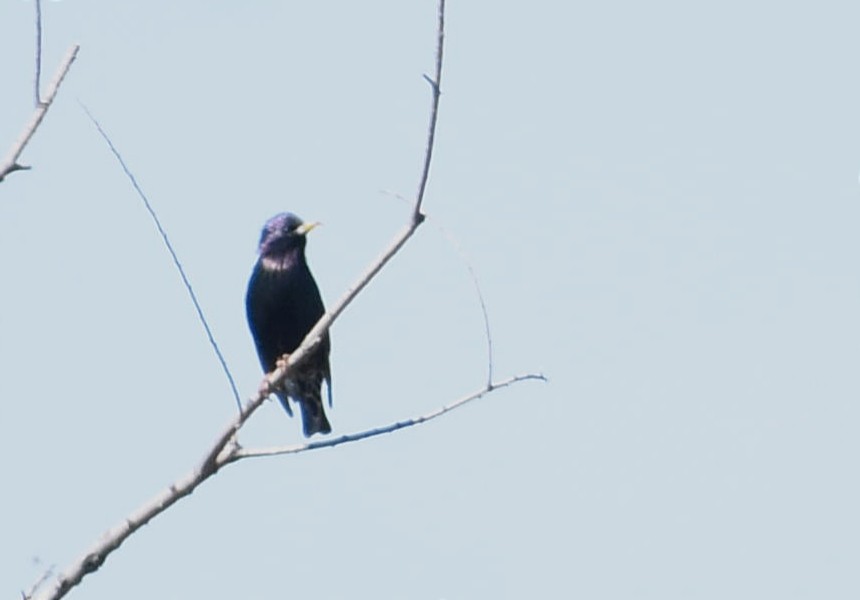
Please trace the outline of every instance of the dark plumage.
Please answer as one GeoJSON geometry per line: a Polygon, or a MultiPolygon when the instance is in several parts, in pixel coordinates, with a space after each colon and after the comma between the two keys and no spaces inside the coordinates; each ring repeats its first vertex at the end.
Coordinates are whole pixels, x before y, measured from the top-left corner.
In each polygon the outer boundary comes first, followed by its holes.
{"type": "MultiPolygon", "coordinates": [[[[324,313],[325,309],[316,283],[308,267],[305,256],[306,234],[318,224],[306,224],[293,213],[281,213],[270,219],[263,228],[259,246],[259,257],[249,282],[246,298],[246,309],[248,321],[262,367],[266,373],[273,371],[282,355],[292,353],[324,313]]],[[[309,437],[316,433],[328,433],[332,430],[325,414],[321,394],[322,381],[327,383],[329,402],[331,406],[331,384],[329,360],[330,342],[327,332],[321,343],[293,372],[283,387],[274,391],[288,414],[292,415],[289,398],[298,404],[302,413],[304,436],[309,437]]]]}

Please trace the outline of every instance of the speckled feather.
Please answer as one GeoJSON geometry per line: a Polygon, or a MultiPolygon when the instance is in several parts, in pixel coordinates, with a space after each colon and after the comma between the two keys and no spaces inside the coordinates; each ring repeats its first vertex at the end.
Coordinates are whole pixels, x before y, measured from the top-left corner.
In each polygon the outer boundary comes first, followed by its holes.
{"type": "MultiPolygon", "coordinates": [[[[306,234],[312,226],[305,225],[297,216],[290,213],[282,213],[269,220],[263,228],[259,248],[259,257],[250,279],[246,297],[246,309],[248,321],[262,367],[266,373],[273,371],[280,356],[292,353],[324,313],[325,309],[318,288],[305,259],[306,234]]],[[[322,382],[326,382],[329,400],[331,406],[331,383],[329,359],[330,341],[327,333],[320,344],[293,372],[282,389],[274,391],[288,414],[292,415],[290,399],[298,404],[302,413],[304,436],[309,437],[316,433],[329,433],[331,428],[325,414],[321,394],[322,382]]]]}

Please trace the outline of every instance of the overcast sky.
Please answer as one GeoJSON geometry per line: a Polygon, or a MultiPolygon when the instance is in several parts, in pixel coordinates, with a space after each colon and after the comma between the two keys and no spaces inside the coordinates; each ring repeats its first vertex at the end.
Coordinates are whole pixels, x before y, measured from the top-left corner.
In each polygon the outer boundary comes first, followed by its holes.
{"type": "MultiPolygon", "coordinates": [[[[241,462],[231,466],[135,535],[69,597],[99,599],[273,598],[286,597],[443,600],[550,598],[626,599],[855,598],[860,594],[860,487],[857,476],[860,376],[860,78],[860,12],[852,2],[582,3],[449,1],[447,48],[436,156],[425,206],[432,219],[332,329],[335,435],[357,431],[426,412],[482,387],[487,374],[481,312],[463,261],[433,223],[456,237],[480,278],[491,319],[497,377],[543,371],[550,383],[521,383],[428,424],[360,443],[300,455],[241,462]]],[[[77,102],[86,103],[123,153],[175,244],[244,397],[256,391],[261,375],[244,316],[243,299],[262,223],[284,209],[323,223],[309,238],[308,259],[330,305],[407,220],[406,206],[394,196],[415,194],[426,135],[435,39],[435,0],[359,2],[109,2],[62,0],[44,3],[44,81],[48,80],[72,42],[82,49],[48,117],[21,159],[34,167],[0,182],[0,474],[0,596],[14,598],[52,564],[64,568],[102,533],[194,466],[236,409],[229,388],[160,238],[128,181],[77,102]]],[[[0,2],[0,153],[5,154],[32,112],[33,3],[0,2]]],[[[245,446],[300,442],[301,424],[269,401],[241,434],[245,446]]]]}

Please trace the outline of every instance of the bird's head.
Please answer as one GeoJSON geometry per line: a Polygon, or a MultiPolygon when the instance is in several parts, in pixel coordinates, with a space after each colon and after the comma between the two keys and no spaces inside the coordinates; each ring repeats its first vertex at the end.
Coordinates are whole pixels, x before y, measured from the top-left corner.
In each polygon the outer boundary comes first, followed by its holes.
{"type": "Polygon", "coordinates": [[[259,246],[259,254],[263,257],[282,256],[296,250],[303,250],[306,244],[306,234],[320,224],[318,222],[310,223],[305,223],[293,213],[286,212],[276,215],[267,221],[262,231],[259,246]]]}

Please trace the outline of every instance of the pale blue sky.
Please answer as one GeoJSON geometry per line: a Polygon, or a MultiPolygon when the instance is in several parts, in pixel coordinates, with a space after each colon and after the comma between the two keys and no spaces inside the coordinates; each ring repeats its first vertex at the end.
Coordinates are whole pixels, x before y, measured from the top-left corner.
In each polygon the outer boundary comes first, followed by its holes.
{"type": "MultiPolygon", "coordinates": [[[[706,6],[673,2],[560,3],[450,2],[439,141],[425,209],[457,236],[481,278],[493,326],[497,376],[543,370],[550,384],[523,383],[422,427],[338,449],[234,464],[137,534],[71,596],[92,599],[287,597],[444,600],[548,598],[631,599],[856,598],[860,591],[860,486],[856,481],[860,339],[860,79],[860,12],[853,3],[725,2],[706,6]]],[[[45,3],[45,81],[73,41],[83,47],[59,98],[22,159],[35,168],[0,183],[0,424],[0,457],[4,502],[0,517],[0,596],[17,597],[49,563],[64,567],[104,531],[194,465],[236,408],[169,257],[127,180],[75,100],[86,102],[119,146],[172,237],[244,396],[254,392],[261,376],[244,318],[243,299],[260,227],[271,214],[287,209],[326,224],[311,235],[308,257],[327,302],[337,298],[407,218],[404,206],[382,190],[413,195],[422,157],[430,95],[422,76],[433,64],[436,0],[369,2],[106,2],[63,0],[45,3]]],[[[483,324],[466,270],[446,241],[428,225],[332,330],[335,433],[351,432],[425,412],[482,386],[485,375],[483,324]]],[[[32,111],[33,3],[10,0],[0,3],[0,50],[5,58],[0,108],[0,149],[4,154],[32,111]]],[[[299,442],[301,425],[269,402],[241,436],[246,445],[299,442]]]]}

